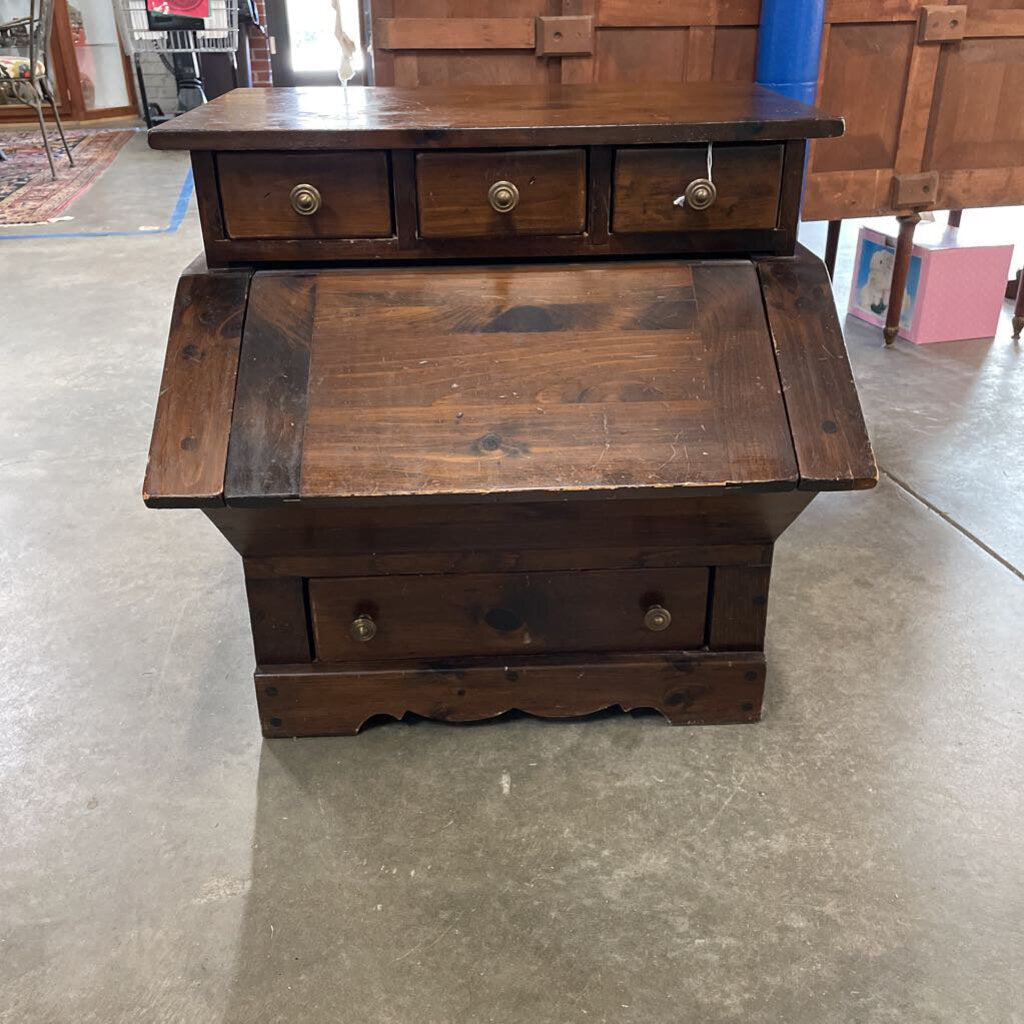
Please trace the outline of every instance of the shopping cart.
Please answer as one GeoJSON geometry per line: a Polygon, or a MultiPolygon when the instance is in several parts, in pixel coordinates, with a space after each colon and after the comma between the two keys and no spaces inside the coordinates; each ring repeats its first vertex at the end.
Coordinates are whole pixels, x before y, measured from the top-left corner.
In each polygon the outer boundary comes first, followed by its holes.
{"type": "Polygon", "coordinates": [[[175,78],[178,89],[178,114],[206,102],[199,61],[203,54],[226,53],[229,57],[233,71],[237,73],[236,51],[238,47],[238,0],[209,0],[200,7],[207,12],[203,17],[197,17],[151,11],[146,0],[115,0],[115,10],[125,52],[132,57],[139,83],[140,95],[147,123],[151,128],[154,122],[147,96],[140,58],[144,54],[156,54],[175,78]]]}

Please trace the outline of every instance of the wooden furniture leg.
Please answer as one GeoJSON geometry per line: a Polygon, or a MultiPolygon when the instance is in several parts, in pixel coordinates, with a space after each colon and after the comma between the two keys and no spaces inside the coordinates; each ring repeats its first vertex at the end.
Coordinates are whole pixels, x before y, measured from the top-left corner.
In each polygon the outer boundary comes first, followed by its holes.
{"type": "Polygon", "coordinates": [[[1024,270],[1018,275],[1017,288],[1014,310],[1012,321],[1012,335],[1014,340],[1018,340],[1024,327],[1024,270]]]}
{"type": "Polygon", "coordinates": [[[886,322],[883,332],[886,346],[891,346],[898,331],[903,299],[910,263],[915,229],[921,218],[920,212],[915,212],[898,216],[900,227],[896,246],[886,322]]]}
{"type": "Polygon", "coordinates": [[[949,210],[947,223],[950,228],[959,228],[963,211],[961,210],[949,210]]]}
{"type": "Polygon", "coordinates": [[[829,220],[828,225],[825,250],[824,261],[830,280],[834,278],[835,265],[842,221],[840,220],[829,220]]]}

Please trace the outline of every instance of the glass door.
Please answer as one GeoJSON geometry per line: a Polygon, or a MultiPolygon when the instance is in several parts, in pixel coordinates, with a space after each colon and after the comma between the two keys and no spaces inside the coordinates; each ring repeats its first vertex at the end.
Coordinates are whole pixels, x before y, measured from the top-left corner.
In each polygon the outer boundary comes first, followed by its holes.
{"type": "Polygon", "coordinates": [[[98,111],[121,111],[127,108],[135,110],[129,91],[111,0],[67,0],[67,10],[84,111],[95,116],[98,111]]]}
{"type": "MultiPolygon", "coordinates": [[[[342,58],[341,46],[335,35],[336,15],[332,0],[267,0],[268,33],[273,39],[272,67],[274,86],[339,85],[338,69],[342,58]]],[[[365,84],[365,65],[360,0],[341,0],[342,28],[356,46],[351,62],[355,74],[350,84],[365,84]]]]}

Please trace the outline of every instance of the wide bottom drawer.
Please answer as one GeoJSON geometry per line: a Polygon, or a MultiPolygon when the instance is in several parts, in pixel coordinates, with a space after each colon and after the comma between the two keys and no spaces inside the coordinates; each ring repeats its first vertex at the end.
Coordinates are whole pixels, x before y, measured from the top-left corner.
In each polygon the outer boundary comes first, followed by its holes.
{"type": "Polygon", "coordinates": [[[692,648],[703,645],[709,574],[707,568],[674,568],[670,569],[596,570],[576,572],[401,576],[310,580],[309,591],[317,661],[343,662],[584,651],[636,651],[692,648]]]}

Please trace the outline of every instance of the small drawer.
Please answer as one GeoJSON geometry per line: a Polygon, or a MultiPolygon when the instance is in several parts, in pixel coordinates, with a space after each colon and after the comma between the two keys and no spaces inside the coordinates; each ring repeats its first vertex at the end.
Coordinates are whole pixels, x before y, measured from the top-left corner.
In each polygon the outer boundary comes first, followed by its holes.
{"type": "Polygon", "coordinates": [[[586,161],[583,149],[418,153],[416,171],[420,235],[425,238],[582,234],[586,220],[586,161]]]}
{"type": "Polygon", "coordinates": [[[221,153],[217,158],[219,185],[226,232],[229,237],[241,239],[305,238],[367,238],[391,236],[393,232],[387,154],[381,151],[333,153],[221,153]]]}
{"type": "Polygon", "coordinates": [[[406,576],[310,580],[309,590],[317,658],[326,662],[342,662],[588,651],[632,651],[694,648],[703,644],[709,571],[703,568],[638,570],[596,570],[577,572],[406,576]]]}
{"type": "Polygon", "coordinates": [[[777,224],[783,154],[782,145],[714,145],[712,179],[718,193],[711,205],[703,210],[675,205],[674,200],[684,194],[687,185],[695,179],[707,177],[707,146],[700,146],[617,149],[615,158],[612,229],[615,233],[646,233],[733,229],[773,229],[777,224]]]}

